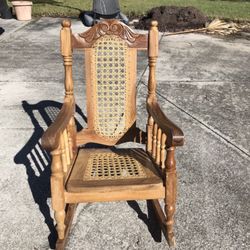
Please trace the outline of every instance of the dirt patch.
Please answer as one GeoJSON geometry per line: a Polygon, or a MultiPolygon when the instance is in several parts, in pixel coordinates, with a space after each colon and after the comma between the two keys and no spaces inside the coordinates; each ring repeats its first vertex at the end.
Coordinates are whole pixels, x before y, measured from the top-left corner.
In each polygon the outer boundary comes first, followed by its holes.
{"type": "Polygon", "coordinates": [[[205,25],[208,20],[206,16],[199,10],[193,7],[186,7],[166,6],[159,6],[161,7],[156,7],[152,9],[148,12],[146,16],[142,17],[139,21],[135,26],[135,28],[148,30],[150,25],[151,20],[158,20],[158,25],[159,31],[163,32],[168,31],[172,32],[173,31],[179,31],[189,29],[200,28],[205,27],[205,25]]]}

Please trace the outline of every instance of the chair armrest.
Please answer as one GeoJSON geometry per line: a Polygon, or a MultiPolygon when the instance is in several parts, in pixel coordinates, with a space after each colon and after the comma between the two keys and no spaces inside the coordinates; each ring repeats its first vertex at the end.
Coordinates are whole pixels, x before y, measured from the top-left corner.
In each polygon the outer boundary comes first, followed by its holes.
{"type": "Polygon", "coordinates": [[[150,101],[152,102],[147,102],[147,110],[150,116],[152,116],[152,117],[154,121],[162,131],[164,133],[167,135],[167,146],[171,147],[172,146],[182,146],[184,143],[184,135],[181,129],[177,126],[170,120],[168,119],[161,109],[159,105],[156,101],[150,101]]]}
{"type": "Polygon", "coordinates": [[[67,127],[71,118],[74,114],[75,108],[75,104],[74,100],[69,100],[65,102],[64,103],[61,109],[54,122],[51,124],[42,137],[42,147],[48,151],[50,152],[58,148],[60,141],[60,136],[61,134],[67,127]]]}

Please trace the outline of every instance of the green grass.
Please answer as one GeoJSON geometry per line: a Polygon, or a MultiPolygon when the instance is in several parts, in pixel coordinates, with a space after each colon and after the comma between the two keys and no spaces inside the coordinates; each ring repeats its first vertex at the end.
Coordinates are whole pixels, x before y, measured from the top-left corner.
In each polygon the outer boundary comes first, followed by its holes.
{"type": "MultiPolygon", "coordinates": [[[[128,15],[142,15],[146,13],[150,9],[154,7],[164,5],[187,6],[193,6],[199,9],[206,15],[212,18],[216,17],[224,19],[239,20],[250,20],[250,1],[248,0],[243,1],[239,0],[218,1],[214,0],[148,0],[120,0],[121,11],[128,15]]],[[[33,16],[66,16],[77,17],[81,10],[91,10],[92,6],[92,1],[90,0],[33,0],[33,16]]]]}

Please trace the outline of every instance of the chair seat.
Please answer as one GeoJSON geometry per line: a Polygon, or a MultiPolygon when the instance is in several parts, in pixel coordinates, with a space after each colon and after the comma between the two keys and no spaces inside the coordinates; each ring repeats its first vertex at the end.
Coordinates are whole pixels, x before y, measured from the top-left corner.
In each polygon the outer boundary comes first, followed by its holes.
{"type": "Polygon", "coordinates": [[[147,188],[156,193],[157,196],[164,197],[164,188],[162,179],[156,168],[147,153],[142,149],[122,149],[107,148],[103,149],[80,149],[76,160],[70,175],[66,184],[66,188],[67,192],[80,193],[91,192],[95,192],[99,190],[103,193],[108,192],[119,192],[132,190],[137,191],[143,190],[144,194],[147,188]]]}

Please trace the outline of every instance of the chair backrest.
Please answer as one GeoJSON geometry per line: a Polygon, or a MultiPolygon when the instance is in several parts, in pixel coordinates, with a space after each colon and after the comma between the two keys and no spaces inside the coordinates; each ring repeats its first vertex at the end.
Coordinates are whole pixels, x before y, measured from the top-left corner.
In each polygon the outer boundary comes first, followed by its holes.
{"type": "Polygon", "coordinates": [[[148,35],[134,33],[130,28],[121,22],[113,19],[114,20],[105,20],[95,25],[85,32],[80,34],[71,34],[70,25],[67,21],[63,22],[63,28],[61,32],[61,45],[66,74],[65,79],[66,96],[73,95],[72,71],[71,67],[67,67],[68,64],[72,64],[72,58],[71,53],[72,49],[84,49],[85,55],[85,67],[87,107],[87,114],[88,122],[87,135],[85,129],[85,137],[91,134],[92,141],[112,145],[116,144],[134,125],[136,120],[136,82],[137,60],[137,50],[146,50],[148,47],[148,35]],[[70,34],[71,39],[66,38],[70,34]]]}

